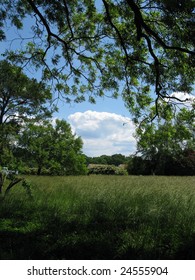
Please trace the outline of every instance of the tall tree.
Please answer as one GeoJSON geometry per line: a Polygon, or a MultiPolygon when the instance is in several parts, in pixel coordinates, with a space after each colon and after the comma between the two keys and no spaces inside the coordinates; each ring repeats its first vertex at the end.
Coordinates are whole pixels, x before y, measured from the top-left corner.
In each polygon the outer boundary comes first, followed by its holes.
{"type": "Polygon", "coordinates": [[[49,103],[52,97],[51,93],[48,87],[42,82],[37,82],[36,79],[30,79],[23,73],[21,68],[17,66],[11,64],[6,61],[0,61],[0,153],[1,155],[0,164],[6,164],[6,159],[9,160],[11,159],[11,147],[15,139],[15,136],[19,133],[22,123],[28,121],[35,121],[49,117],[54,109],[52,106],[49,110],[49,103]]]}
{"type": "MultiPolygon", "coordinates": [[[[195,6],[194,0],[179,1],[157,0],[76,0],[72,1],[58,0],[49,1],[31,0],[8,0],[1,1],[0,22],[2,26],[11,27],[15,26],[18,30],[20,43],[18,51],[12,49],[13,43],[4,54],[8,59],[14,60],[24,65],[33,65],[37,68],[42,68],[43,79],[49,81],[54,78],[54,87],[62,93],[67,101],[73,100],[80,102],[88,98],[90,102],[95,102],[95,97],[110,94],[115,97],[122,93],[126,105],[138,120],[150,103],[156,101],[156,113],[154,117],[158,114],[158,105],[162,99],[168,98],[175,102],[182,101],[170,94],[174,91],[181,91],[192,92],[195,75],[194,67],[195,63],[195,24],[194,20],[195,6]],[[31,38],[27,38],[24,23],[26,18],[31,25],[31,38]]],[[[5,33],[2,28],[0,38],[5,40],[5,33]]]]}
{"type": "Polygon", "coordinates": [[[85,163],[85,158],[82,152],[82,141],[80,137],[76,137],[76,135],[72,134],[71,127],[66,121],[62,120],[56,120],[54,125],[48,121],[41,122],[40,124],[28,124],[22,132],[19,138],[19,147],[23,150],[23,154],[28,155],[28,157],[23,157],[23,161],[28,165],[30,164],[37,167],[37,174],[40,175],[43,168],[50,169],[51,174],[64,175],[71,175],[84,174],[86,170],[85,163]]]}

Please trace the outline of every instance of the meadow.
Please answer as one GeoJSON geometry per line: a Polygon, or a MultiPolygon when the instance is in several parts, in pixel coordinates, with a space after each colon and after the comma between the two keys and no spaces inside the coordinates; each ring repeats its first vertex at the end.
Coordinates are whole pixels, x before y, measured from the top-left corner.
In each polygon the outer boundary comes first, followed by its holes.
{"type": "Polygon", "coordinates": [[[29,176],[25,178],[31,187],[31,193],[27,193],[25,189],[20,185],[15,186],[4,200],[0,201],[0,259],[112,259],[195,259],[195,177],[171,177],[149,176],[115,176],[92,175],[88,176],[45,177],[37,176],[29,176]]]}

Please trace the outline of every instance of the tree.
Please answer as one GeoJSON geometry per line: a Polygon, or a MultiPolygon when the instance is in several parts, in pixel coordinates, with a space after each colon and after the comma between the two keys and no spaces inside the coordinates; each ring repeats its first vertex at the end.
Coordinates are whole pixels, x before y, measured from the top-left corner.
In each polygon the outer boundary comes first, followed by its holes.
{"type": "Polygon", "coordinates": [[[31,121],[35,121],[46,118],[51,116],[53,108],[48,109],[48,105],[47,102],[51,101],[52,96],[50,91],[48,87],[42,82],[37,82],[36,79],[30,79],[23,73],[21,68],[17,66],[11,64],[6,61],[0,61],[0,151],[1,155],[0,164],[4,165],[6,162],[11,160],[12,156],[12,149],[14,141],[16,136],[19,132],[23,122],[31,121]]]}
{"type": "MultiPolygon", "coordinates": [[[[0,22],[2,26],[11,27],[15,26],[20,35],[15,39],[20,40],[19,50],[12,49],[13,44],[10,45],[8,50],[3,53],[6,58],[26,66],[34,66],[42,69],[42,78],[48,82],[53,79],[55,89],[62,93],[66,100],[80,102],[88,98],[90,102],[95,102],[95,97],[110,94],[115,97],[122,93],[126,105],[135,116],[135,122],[146,113],[145,109],[155,100],[156,108],[154,119],[158,114],[158,106],[162,99],[169,99],[175,102],[180,102],[180,99],[171,95],[172,92],[181,91],[192,92],[195,75],[194,67],[195,63],[195,36],[194,32],[195,28],[194,15],[195,4],[194,0],[177,1],[159,0],[94,0],[89,1],[83,0],[66,1],[62,0],[45,1],[35,0],[8,0],[1,3],[0,22]],[[31,38],[26,38],[24,24],[26,18],[31,25],[31,38]]],[[[5,41],[5,29],[1,28],[0,38],[5,41]]]]}
{"type": "Polygon", "coordinates": [[[26,164],[37,167],[37,174],[40,175],[43,168],[50,169],[51,174],[60,175],[71,175],[84,174],[86,170],[85,162],[84,157],[81,150],[82,148],[82,142],[81,138],[77,136],[72,134],[70,126],[66,121],[56,119],[54,126],[51,122],[47,121],[37,124],[30,124],[26,126],[20,136],[19,141],[19,148],[23,150],[23,154],[26,155],[22,159],[26,164]]]}
{"type": "MultiPolygon", "coordinates": [[[[159,109],[159,113],[161,113],[161,118],[158,119],[158,121],[151,123],[143,122],[137,129],[137,147],[138,151],[142,156],[145,160],[149,160],[149,165],[150,163],[152,173],[163,174],[168,173],[173,171],[173,166],[180,165],[180,170],[182,162],[186,161],[186,165],[191,163],[194,161],[189,159],[193,157],[193,151],[195,151],[195,114],[194,105],[190,108],[183,107],[176,114],[175,118],[173,118],[173,113],[171,109],[169,104],[163,103],[159,109]]],[[[151,112],[156,109],[151,108],[151,112]]],[[[174,172],[177,172],[176,167],[174,172]]]]}
{"type": "Polygon", "coordinates": [[[51,134],[50,132],[52,128],[52,125],[48,122],[50,121],[46,121],[42,124],[44,125],[39,125],[31,123],[25,126],[24,130],[21,133],[19,137],[19,142],[17,145],[18,149],[19,147],[19,152],[16,152],[21,155],[21,159],[26,165],[35,166],[37,167],[37,174],[40,175],[41,173],[42,168],[48,164],[49,162],[49,148],[51,144],[51,134]]]}

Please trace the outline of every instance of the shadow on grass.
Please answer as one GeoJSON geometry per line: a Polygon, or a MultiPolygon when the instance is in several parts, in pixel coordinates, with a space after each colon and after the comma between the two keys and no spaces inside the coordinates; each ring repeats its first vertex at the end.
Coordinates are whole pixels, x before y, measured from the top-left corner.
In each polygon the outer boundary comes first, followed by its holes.
{"type": "Polygon", "coordinates": [[[165,233],[155,239],[151,234],[147,236],[148,233],[140,230],[137,231],[129,225],[121,227],[115,223],[102,218],[101,222],[96,220],[92,220],[85,224],[74,221],[70,222],[65,222],[57,218],[55,218],[30,231],[23,228],[15,230],[6,230],[0,231],[0,259],[55,259],[110,259],[195,259],[195,235],[187,236],[181,236],[179,240],[174,244],[171,232],[165,233]]]}

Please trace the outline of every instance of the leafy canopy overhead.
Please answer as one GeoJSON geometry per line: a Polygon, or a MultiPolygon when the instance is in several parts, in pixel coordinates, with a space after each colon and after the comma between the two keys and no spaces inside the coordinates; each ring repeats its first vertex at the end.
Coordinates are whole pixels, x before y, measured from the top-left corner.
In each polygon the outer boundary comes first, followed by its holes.
{"type": "MultiPolygon", "coordinates": [[[[139,118],[145,108],[153,102],[156,102],[156,109],[161,99],[170,98],[170,94],[175,91],[184,91],[189,93],[193,90],[195,74],[194,68],[195,62],[195,0],[189,0],[170,1],[166,0],[158,1],[152,0],[74,0],[70,1],[62,0],[7,0],[1,1],[0,22],[3,28],[0,34],[1,40],[5,39],[5,28],[15,25],[18,30],[20,45],[18,50],[12,49],[13,41],[8,50],[4,52],[4,56],[24,66],[34,66],[42,69],[43,79],[54,84],[56,90],[63,94],[66,100],[80,102],[87,99],[91,102],[95,102],[95,97],[110,94],[115,98],[121,93],[128,108],[139,118]],[[25,22],[26,18],[31,25],[31,31],[25,35],[25,22]]],[[[178,102],[177,97],[172,97],[172,102],[178,102]]]]}

